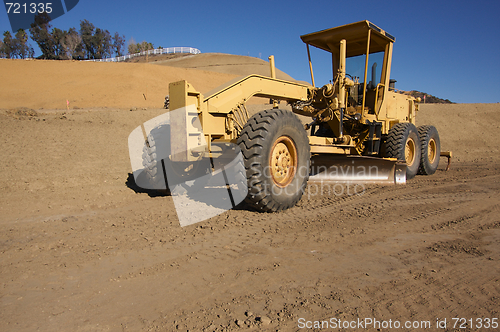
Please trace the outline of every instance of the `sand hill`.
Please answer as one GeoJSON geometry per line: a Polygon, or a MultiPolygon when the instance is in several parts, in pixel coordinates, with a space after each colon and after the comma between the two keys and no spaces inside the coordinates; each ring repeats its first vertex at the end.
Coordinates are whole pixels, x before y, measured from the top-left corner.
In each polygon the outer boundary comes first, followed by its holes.
{"type": "Polygon", "coordinates": [[[162,107],[164,98],[168,93],[168,86],[170,82],[187,79],[202,93],[210,90],[235,77],[235,75],[209,72],[199,70],[158,66],[149,64],[131,63],[107,63],[68,61],[16,60],[0,59],[0,72],[2,77],[0,84],[0,108],[28,107],[35,109],[65,109],[68,100],[71,109],[92,107],[125,108],[137,107],[156,108],[162,107]]]}
{"type": "MultiPolygon", "coordinates": [[[[6,109],[20,107],[26,107],[34,109],[66,109],[68,100],[70,109],[97,107],[120,108],[161,108],[170,82],[186,79],[200,92],[207,92],[236,77],[252,74],[269,75],[270,70],[267,62],[258,58],[221,54],[201,54],[157,61],[152,57],[152,64],[140,63],[103,63],[68,61],[16,60],[0,59],[0,108],[6,109]]],[[[277,77],[293,81],[291,77],[277,69],[277,77]]]]}
{"type": "MultiPolygon", "coordinates": [[[[265,76],[270,76],[270,66],[268,61],[253,57],[216,53],[209,53],[205,54],[201,54],[185,56],[161,61],[152,61],[152,63],[174,67],[187,68],[196,69],[229,74],[241,76],[245,76],[251,74],[257,74],[265,76]]],[[[294,81],[292,77],[277,68],[276,73],[276,77],[279,79],[294,81]]]]}

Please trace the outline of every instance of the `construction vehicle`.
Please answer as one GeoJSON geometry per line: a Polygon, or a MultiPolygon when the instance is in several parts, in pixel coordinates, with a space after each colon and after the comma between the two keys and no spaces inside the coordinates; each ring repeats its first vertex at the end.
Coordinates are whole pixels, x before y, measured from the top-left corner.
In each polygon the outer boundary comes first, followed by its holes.
{"type": "Polygon", "coordinates": [[[394,37],[370,22],[363,21],[300,36],[307,47],[312,85],[276,79],[275,74],[274,57],[269,57],[271,72],[270,77],[254,75],[236,79],[204,95],[186,81],[173,82],[169,86],[170,121],[167,135],[171,142],[164,152],[168,157],[168,164],[155,160],[159,138],[154,139],[154,130],[149,134],[143,157],[147,177],[153,182],[158,182],[158,175],[166,174],[165,167],[179,175],[177,180],[166,179],[171,190],[187,183],[193,184],[200,175],[195,172],[202,160],[211,160],[212,172],[217,168],[213,161],[224,157],[226,151],[240,149],[243,156],[245,171],[242,183],[248,187],[247,203],[262,211],[273,212],[291,208],[301,199],[309,179],[332,179],[328,171],[334,167],[341,180],[353,181],[402,183],[418,174],[433,174],[439,165],[440,142],[437,130],[432,126],[415,127],[415,119],[418,109],[418,102],[415,98],[397,91],[390,76],[394,37]],[[321,87],[315,86],[310,50],[311,46],[332,53],[332,81],[321,87]],[[251,97],[265,97],[272,101],[272,108],[250,116],[245,105],[251,97]],[[314,170],[317,164],[328,165],[325,172],[314,170]],[[296,114],[311,118],[310,122],[303,124],[296,114]],[[352,165],[352,172],[337,171],[346,165],[352,165]],[[280,102],[286,102],[291,110],[279,109],[280,102]],[[199,125],[195,125],[194,119],[199,119],[199,125]],[[368,169],[376,171],[373,175],[368,169]]]}

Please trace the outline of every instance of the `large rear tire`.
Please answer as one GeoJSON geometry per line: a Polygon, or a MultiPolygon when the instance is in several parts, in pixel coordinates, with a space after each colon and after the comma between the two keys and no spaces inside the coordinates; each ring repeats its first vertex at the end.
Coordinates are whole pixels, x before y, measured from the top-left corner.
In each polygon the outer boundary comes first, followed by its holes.
{"type": "Polygon", "coordinates": [[[427,175],[431,175],[435,173],[437,169],[439,164],[440,154],[440,140],[439,135],[437,130],[434,126],[428,125],[418,126],[418,132],[420,137],[421,149],[421,159],[418,174],[427,175]]]}
{"type": "Polygon", "coordinates": [[[288,111],[277,109],[273,109],[260,112],[251,117],[244,126],[237,142],[243,154],[245,165],[248,188],[246,202],[258,210],[266,212],[274,212],[284,210],[295,206],[302,196],[309,178],[310,150],[308,138],[302,124],[296,115],[288,111]]]}
{"type": "Polygon", "coordinates": [[[396,158],[400,161],[405,161],[407,166],[406,175],[406,179],[411,179],[418,173],[421,157],[420,138],[416,127],[411,123],[398,123],[390,129],[385,142],[385,156],[391,158],[396,158]]]}

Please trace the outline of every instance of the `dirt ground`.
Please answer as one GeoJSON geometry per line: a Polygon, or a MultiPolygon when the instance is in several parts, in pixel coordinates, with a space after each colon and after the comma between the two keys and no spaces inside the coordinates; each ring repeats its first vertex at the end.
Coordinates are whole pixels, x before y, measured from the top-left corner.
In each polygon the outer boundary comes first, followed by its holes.
{"type": "MultiPolygon", "coordinates": [[[[437,330],[435,322],[446,320],[444,331],[476,331],[481,318],[484,327],[489,319],[500,319],[500,173],[498,143],[500,136],[500,105],[494,104],[421,105],[417,124],[434,124],[440,132],[443,150],[453,150],[455,157],[450,171],[445,172],[445,158],[434,176],[419,176],[400,186],[369,186],[358,188],[323,187],[323,192],[312,185],[297,206],[284,212],[272,214],[254,212],[243,205],[200,223],[185,227],[179,225],[171,197],[141,190],[133,184],[127,142],[129,133],[142,123],[164,112],[161,108],[123,108],[122,103],[105,107],[82,103],[93,100],[82,98],[81,108],[67,110],[50,104],[58,98],[44,90],[8,95],[3,69],[18,66],[16,62],[2,62],[0,110],[0,193],[0,331],[296,331],[317,321],[361,323],[351,330],[384,330],[388,323],[414,326],[397,330],[420,330],[429,320],[432,330],[437,330]],[[369,319],[378,321],[381,326],[367,325],[369,319]]],[[[112,95],[117,104],[130,97],[92,89],[98,95],[112,95]]],[[[19,75],[11,78],[17,85],[24,79],[19,75]]],[[[127,66],[154,66],[145,64],[123,64],[127,66]]],[[[105,64],[90,64],[99,68],[106,68],[105,64]]]]}

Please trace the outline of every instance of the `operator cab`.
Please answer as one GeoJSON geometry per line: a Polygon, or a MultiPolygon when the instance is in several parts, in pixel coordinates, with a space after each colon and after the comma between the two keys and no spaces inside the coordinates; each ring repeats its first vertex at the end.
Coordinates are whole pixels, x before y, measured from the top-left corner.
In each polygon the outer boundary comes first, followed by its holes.
{"type": "MultiPolygon", "coordinates": [[[[345,85],[345,107],[347,113],[359,113],[365,115],[373,115],[378,114],[391,81],[390,74],[393,42],[395,38],[369,21],[358,22],[301,36],[302,41],[307,45],[311,72],[312,84],[315,85],[310,56],[309,45],[330,52],[332,57],[333,81],[337,80],[339,74],[342,70],[346,77],[354,82],[352,86],[345,85]],[[342,63],[343,56],[339,46],[344,39],[345,43],[345,63],[342,63]]],[[[340,92],[337,86],[336,93],[340,92]]]]}

